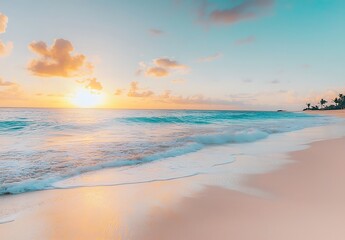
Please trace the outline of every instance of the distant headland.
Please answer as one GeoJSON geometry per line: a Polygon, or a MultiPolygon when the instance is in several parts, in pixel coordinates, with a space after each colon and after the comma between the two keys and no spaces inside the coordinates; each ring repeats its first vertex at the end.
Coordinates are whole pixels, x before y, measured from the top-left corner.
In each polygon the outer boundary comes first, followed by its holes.
{"type": "Polygon", "coordinates": [[[334,99],[330,101],[334,104],[326,105],[328,102],[328,101],[322,98],[319,102],[318,104],[312,106],[311,103],[306,103],[307,107],[308,108],[303,109],[303,111],[312,110],[334,110],[345,109],[345,96],[344,94],[340,94],[334,99]]]}

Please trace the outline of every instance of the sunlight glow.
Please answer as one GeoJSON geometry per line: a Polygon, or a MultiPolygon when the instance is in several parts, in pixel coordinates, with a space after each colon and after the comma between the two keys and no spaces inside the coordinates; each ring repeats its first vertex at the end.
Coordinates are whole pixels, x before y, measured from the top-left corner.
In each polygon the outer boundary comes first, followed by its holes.
{"type": "Polygon", "coordinates": [[[87,89],[80,89],[73,95],[70,98],[71,103],[75,105],[76,107],[87,108],[95,107],[103,103],[104,99],[104,95],[102,92],[89,90],[87,89]]]}

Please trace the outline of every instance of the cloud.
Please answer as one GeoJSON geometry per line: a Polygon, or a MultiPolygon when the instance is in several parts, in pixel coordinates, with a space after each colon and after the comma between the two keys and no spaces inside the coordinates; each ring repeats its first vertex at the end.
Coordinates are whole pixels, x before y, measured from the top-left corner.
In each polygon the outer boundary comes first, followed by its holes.
{"type": "Polygon", "coordinates": [[[171,81],[172,83],[181,84],[186,82],[186,80],[185,79],[177,78],[179,79],[175,79],[171,81]]]}
{"type": "Polygon", "coordinates": [[[123,91],[123,89],[116,89],[114,93],[114,95],[118,96],[122,95],[123,91]]]}
{"type": "Polygon", "coordinates": [[[13,99],[18,99],[22,96],[22,92],[19,86],[17,85],[14,86],[6,88],[3,90],[0,89],[0,99],[8,100],[13,99]]]}
{"type": "Polygon", "coordinates": [[[241,104],[240,102],[232,101],[233,100],[224,99],[208,98],[201,94],[197,94],[189,96],[173,95],[171,91],[170,90],[166,90],[160,95],[153,97],[153,100],[159,102],[168,104],[172,104],[186,106],[200,106],[204,106],[204,108],[211,108],[209,107],[222,109],[227,108],[238,108],[241,104]]]}
{"type": "Polygon", "coordinates": [[[86,88],[93,90],[101,91],[103,88],[102,84],[100,84],[102,83],[96,80],[98,79],[94,78],[89,78],[91,79],[87,79],[88,85],[87,83],[86,88]]]}
{"type": "Polygon", "coordinates": [[[5,81],[0,77],[0,99],[5,101],[1,101],[0,104],[1,106],[8,101],[13,100],[18,100],[22,98],[24,94],[19,84],[13,82],[5,81]]]}
{"type": "Polygon", "coordinates": [[[85,87],[86,88],[92,90],[101,91],[103,88],[102,83],[98,81],[97,82],[97,78],[87,78],[89,79],[80,80],[76,80],[77,83],[82,84],[86,84],[85,87]]]}
{"type": "Polygon", "coordinates": [[[242,105],[249,109],[259,109],[266,110],[283,109],[296,111],[297,110],[302,110],[304,107],[306,102],[313,102],[314,99],[321,99],[320,96],[326,97],[324,95],[316,94],[308,94],[291,90],[277,90],[273,91],[267,90],[269,91],[264,91],[253,93],[241,93],[229,95],[227,96],[234,101],[242,102],[242,105]],[[310,96],[318,96],[316,98],[310,96]]]}
{"type": "Polygon", "coordinates": [[[146,74],[147,76],[156,77],[165,77],[169,75],[170,74],[168,70],[164,68],[160,67],[150,67],[146,70],[146,74]]]}
{"type": "Polygon", "coordinates": [[[276,79],[269,82],[269,83],[273,84],[277,84],[281,82],[280,81],[276,79]]]}
{"type": "Polygon", "coordinates": [[[155,94],[153,93],[155,92],[148,90],[144,90],[140,89],[138,85],[139,85],[138,82],[131,82],[130,84],[130,88],[127,95],[129,97],[137,97],[144,98],[149,97],[155,94]]]}
{"type": "Polygon", "coordinates": [[[203,95],[199,94],[194,95],[185,97],[180,95],[172,95],[170,90],[166,90],[163,94],[158,96],[155,100],[160,102],[178,104],[209,104],[213,101],[210,101],[210,99],[206,99],[203,95]]]}
{"type": "Polygon", "coordinates": [[[13,44],[14,43],[10,42],[5,43],[0,40],[0,57],[6,56],[10,54],[13,48],[13,44]]]}
{"type": "Polygon", "coordinates": [[[5,81],[1,78],[0,79],[0,87],[5,87],[16,86],[17,84],[13,82],[5,81]]]}
{"type": "Polygon", "coordinates": [[[129,91],[127,95],[129,97],[134,97],[139,98],[146,99],[150,101],[163,103],[166,104],[172,104],[184,106],[188,105],[193,106],[205,106],[209,105],[221,107],[226,107],[233,108],[238,103],[224,99],[214,99],[205,97],[201,94],[197,94],[189,96],[174,95],[171,90],[164,90],[161,94],[157,94],[150,90],[144,90],[140,88],[138,82],[131,82],[129,91]]]}
{"type": "Polygon", "coordinates": [[[49,97],[58,98],[65,97],[65,95],[60,93],[47,93],[49,94],[41,93],[36,93],[35,96],[40,97],[44,96],[49,97]]]}
{"type": "Polygon", "coordinates": [[[217,53],[204,57],[198,59],[198,62],[211,62],[216,60],[220,58],[222,55],[221,53],[217,53]]]}
{"type": "Polygon", "coordinates": [[[200,22],[204,23],[208,21],[208,9],[210,5],[208,1],[209,0],[202,0],[200,5],[198,9],[198,15],[200,22]]]}
{"type": "Polygon", "coordinates": [[[255,101],[258,99],[256,99],[254,94],[242,93],[238,93],[236,94],[228,94],[228,97],[234,101],[255,101]]]}
{"type": "Polygon", "coordinates": [[[146,76],[151,77],[161,78],[162,77],[166,77],[170,75],[172,71],[184,71],[188,69],[188,66],[187,66],[176,61],[168,58],[158,58],[153,60],[151,66],[147,66],[144,62],[139,63],[139,68],[136,73],[138,75],[144,72],[146,76]]]}
{"type": "Polygon", "coordinates": [[[147,66],[145,62],[139,62],[138,66],[139,64],[139,66],[135,73],[135,75],[140,76],[144,71],[145,73],[145,69],[147,69],[147,66]]]}
{"type": "Polygon", "coordinates": [[[42,77],[62,77],[67,78],[86,75],[91,73],[93,69],[92,65],[86,61],[86,57],[82,54],[78,54],[72,55],[74,48],[71,42],[67,40],[61,39],[56,39],[53,44],[49,47],[42,41],[38,42],[34,42],[29,45],[29,49],[41,57],[38,59],[34,59],[29,62],[28,68],[34,75],[42,77]]]}
{"type": "Polygon", "coordinates": [[[325,92],[312,92],[307,94],[290,90],[284,90],[266,91],[250,93],[243,93],[229,94],[221,98],[214,98],[205,96],[202,94],[196,94],[188,96],[176,95],[170,90],[166,90],[160,93],[156,93],[148,89],[142,90],[137,82],[132,82],[128,93],[128,97],[139,97],[143,100],[165,104],[170,107],[182,108],[223,109],[253,109],[272,110],[277,109],[296,110],[300,110],[304,108],[306,102],[310,102],[313,104],[317,104],[322,97],[330,102],[340,93],[344,93],[344,89],[340,90],[329,90],[325,92]]]}
{"type": "Polygon", "coordinates": [[[232,5],[231,7],[224,9],[216,9],[209,12],[210,4],[207,2],[203,2],[199,10],[199,15],[202,21],[217,24],[231,25],[239,22],[244,21],[256,19],[265,15],[266,15],[273,6],[275,1],[273,0],[243,0],[234,5],[233,3],[239,1],[229,1],[232,5]]]}
{"type": "Polygon", "coordinates": [[[0,14],[0,33],[5,33],[6,31],[7,26],[8,22],[8,17],[5,15],[1,13],[0,14]]]}
{"type": "MultiPolygon", "coordinates": [[[[1,39],[0,41],[0,57],[6,56],[10,54],[10,53],[13,48],[13,43],[11,42],[4,43],[1,39]]],[[[1,13],[0,14],[0,33],[5,33],[6,31],[8,21],[8,17],[5,15],[1,13]]]]}
{"type": "Polygon", "coordinates": [[[255,36],[250,36],[240,39],[236,40],[235,43],[237,45],[246,45],[254,43],[256,40],[255,36]]]}
{"type": "Polygon", "coordinates": [[[165,32],[159,29],[156,29],[152,28],[148,30],[149,34],[153,36],[160,36],[164,34],[165,34],[165,32]]]}
{"type": "Polygon", "coordinates": [[[156,64],[156,66],[169,69],[184,69],[188,67],[184,65],[177,62],[178,61],[167,59],[169,58],[159,58],[154,60],[154,64],[156,64]]]}

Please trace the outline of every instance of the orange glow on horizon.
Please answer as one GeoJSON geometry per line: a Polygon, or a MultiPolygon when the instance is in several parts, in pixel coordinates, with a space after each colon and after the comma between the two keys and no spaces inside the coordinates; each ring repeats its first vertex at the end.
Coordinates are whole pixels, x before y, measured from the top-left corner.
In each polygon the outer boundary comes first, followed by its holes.
{"type": "Polygon", "coordinates": [[[86,89],[80,89],[76,91],[76,93],[69,97],[69,100],[74,106],[82,108],[89,108],[96,107],[104,103],[104,101],[105,97],[103,93],[98,91],[94,91],[86,89]]]}

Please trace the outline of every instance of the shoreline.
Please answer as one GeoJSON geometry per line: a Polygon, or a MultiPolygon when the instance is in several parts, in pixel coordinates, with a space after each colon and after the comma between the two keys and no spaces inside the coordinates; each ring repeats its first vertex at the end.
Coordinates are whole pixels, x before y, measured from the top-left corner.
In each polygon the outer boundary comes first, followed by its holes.
{"type": "MultiPolygon", "coordinates": [[[[342,158],[345,154],[345,150],[341,147],[345,145],[345,137],[335,139],[325,140],[314,142],[306,149],[290,152],[289,156],[294,162],[272,172],[250,176],[246,179],[245,184],[262,190],[271,195],[267,196],[251,196],[247,194],[213,186],[209,186],[204,190],[193,197],[184,199],[175,209],[167,211],[162,209],[152,216],[149,226],[140,239],[196,239],[200,240],[213,239],[255,239],[259,240],[276,239],[284,240],[297,239],[328,239],[341,240],[345,238],[345,231],[342,224],[345,220],[345,192],[344,188],[345,176],[342,170],[345,166],[342,158]]],[[[340,117],[345,117],[345,111],[328,111],[324,114],[340,117]]],[[[326,111],[312,111],[316,114],[322,114],[326,111]]]]}
{"type": "Polygon", "coordinates": [[[345,220],[345,191],[342,185],[345,181],[345,177],[342,171],[344,164],[341,158],[345,153],[344,149],[339,155],[331,157],[324,153],[324,147],[336,146],[330,150],[337,149],[345,144],[345,138],[321,141],[314,143],[308,149],[290,153],[291,157],[295,162],[273,172],[251,176],[247,179],[246,184],[252,187],[258,188],[271,195],[255,196],[214,186],[210,186],[195,196],[186,199],[172,210],[161,209],[152,217],[147,229],[139,239],[182,239],[197,239],[201,240],[212,239],[256,239],[261,240],[276,239],[288,240],[293,239],[327,239],[342,240],[345,236],[345,231],[342,224],[345,220]],[[307,159],[312,155],[314,159],[307,159]],[[328,162],[323,161],[326,156],[328,162]]]}
{"type": "MultiPolygon", "coordinates": [[[[205,176],[198,176],[168,181],[162,181],[140,184],[113,186],[100,186],[32,192],[18,195],[0,197],[0,213],[10,212],[14,209],[24,209],[19,215],[0,224],[0,235],[7,239],[162,239],[227,239],[233,237],[237,239],[261,239],[259,235],[264,230],[268,233],[271,226],[275,226],[280,232],[287,231],[281,227],[291,225],[292,216],[280,218],[275,215],[267,215],[272,209],[278,214],[283,208],[302,211],[298,203],[303,192],[296,195],[294,190],[303,189],[299,185],[306,180],[306,176],[297,174],[306,173],[314,166],[313,162],[303,160],[305,156],[300,160],[298,154],[306,154],[308,159],[311,149],[322,149],[322,145],[338,146],[339,142],[345,144],[345,138],[313,142],[310,148],[300,147],[304,150],[293,150],[288,153],[291,157],[287,161],[281,158],[281,154],[273,155],[282,162],[268,170],[262,172],[249,170],[248,174],[229,172],[235,176],[228,176],[231,181],[238,182],[245,188],[239,189],[228,189],[206,181],[202,181],[205,176]],[[240,235],[248,233],[248,229],[252,229],[253,236],[240,235]],[[228,232],[230,226],[238,230],[238,232],[228,232]],[[297,183],[296,176],[301,177],[297,183]],[[305,163],[302,167],[298,167],[301,163],[305,163]]],[[[290,234],[277,235],[272,236],[262,235],[262,239],[282,239],[290,234]]],[[[311,201],[311,199],[302,199],[302,203],[310,203],[319,207],[320,203],[311,201]]],[[[220,155],[213,155],[217,157],[225,154],[226,147],[219,147],[220,155]]],[[[316,154],[312,152],[312,158],[317,158],[324,152],[330,152],[322,150],[316,154]]],[[[309,239],[309,237],[290,236],[289,239],[309,239]]],[[[230,170],[236,165],[229,164],[221,167],[230,170]]],[[[215,181],[225,181],[215,172],[215,181]]],[[[310,214],[304,213],[299,217],[304,220],[310,214]]],[[[279,146],[272,143],[279,138],[270,139],[273,148],[279,146]]],[[[311,182],[307,189],[312,189],[315,184],[311,182]]],[[[316,161],[325,168],[324,161],[316,161]]],[[[240,164],[247,159],[242,159],[234,164],[240,164]]],[[[254,168],[258,167],[266,162],[259,162],[254,168]]],[[[334,169],[339,170],[344,169],[342,165],[334,169]]],[[[99,174],[91,178],[103,177],[99,174]]],[[[339,184],[345,181],[339,178],[339,184]]],[[[244,164],[239,168],[249,167],[244,164]]],[[[343,211],[341,205],[337,210],[343,211]]],[[[328,203],[326,198],[322,203],[328,203]]],[[[317,233],[312,239],[317,239],[317,233]]],[[[305,233],[301,229],[299,234],[305,233]]],[[[345,200],[341,195],[339,199],[345,200]]],[[[266,146],[261,142],[261,147],[266,146]]],[[[321,135],[318,139],[322,140],[321,135]]]]}
{"type": "Polygon", "coordinates": [[[314,114],[325,115],[334,116],[342,118],[345,118],[345,110],[308,110],[304,111],[305,113],[310,114],[314,114]]]}

